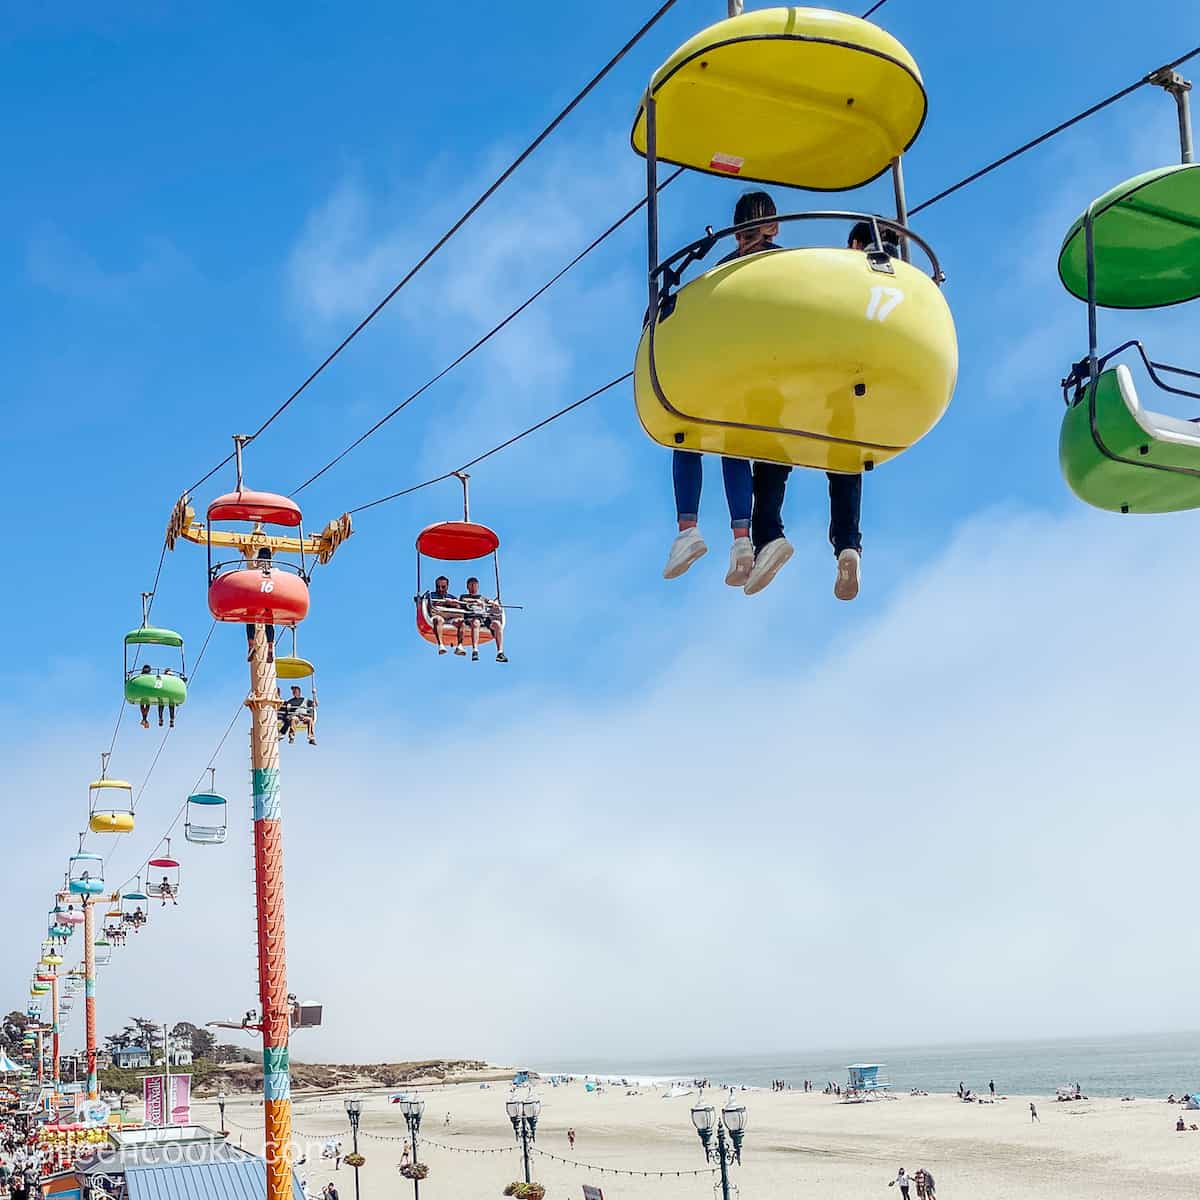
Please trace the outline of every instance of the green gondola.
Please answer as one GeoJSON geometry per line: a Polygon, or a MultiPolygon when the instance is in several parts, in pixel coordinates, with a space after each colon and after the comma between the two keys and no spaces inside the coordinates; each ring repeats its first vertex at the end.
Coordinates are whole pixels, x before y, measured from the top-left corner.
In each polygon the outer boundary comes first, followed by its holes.
{"type": "Polygon", "coordinates": [[[185,702],[187,694],[183,637],[173,630],[144,625],[125,635],[125,674],[124,695],[128,703],[140,705],[166,705],[179,706],[185,702]],[[130,646],[159,646],[179,650],[178,666],[163,666],[147,663],[140,666],[136,665],[137,650],[134,651],[134,666],[130,665],[130,646]]]}
{"type": "Polygon", "coordinates": [[[1185,162],[1141,174],[1118,185],[1094,201],[1068,231],[1058,259],[1059,276],[1068,291],[1089,305],[1089,353],[1063,381],[1068,406],[1060,432],[1059,455],[1063,477],[1077,497],[1096,508],[1125,513],[1158,513],[1200,508],[1200,423],[1144,408],[1127,365],[1112,362],[1122,352],[1135,348],[1153,385],[1161,391],[1200,400],[1200,373],[1152,360],[1140,342],[1129,341],[1103,357],[1097,356],[1096,308],[1151,309],[1183,303],[1200,297],[1200,164],[1185,162]]]}

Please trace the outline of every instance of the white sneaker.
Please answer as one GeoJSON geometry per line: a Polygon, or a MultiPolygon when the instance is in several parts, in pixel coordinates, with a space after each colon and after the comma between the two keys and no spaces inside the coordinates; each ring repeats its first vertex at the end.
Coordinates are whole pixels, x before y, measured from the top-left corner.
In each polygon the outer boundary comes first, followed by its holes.
{"type": "Polygon", "coordinates": [[[667,564],[663,572],[663,579],[674,579],[685,573],[695,561],[707,553],[708,548],[697,528],[693,527],[680,532],[672,544],[667,564]]]}
{"type": "Polygon", "coordinates": [[[847,548],[839,553],[837,560],[837,575],[834,588],[834,594],[837,599],[844,601],[853,600],[859,594],[860,581],[861,559],[859,551],[847,548]]]}
{"type": "Polygon", "coordinates": [[[756,594],[768,586],[778,572],[793,555],[794,549],[786,538],[781,537],[773,540],[765,545],[757,554],[753,568],[744,587],[745,595],[756,594]]]}
{"type": "Polygon", "coordinates": [[[725,583],[730,586],[743,587],[747,581],[754,566],[754,555],[751,541],[748,537],[742,536],[734,539],[730,555],[730,563],[728,571],[725,577],[725,583]]]}

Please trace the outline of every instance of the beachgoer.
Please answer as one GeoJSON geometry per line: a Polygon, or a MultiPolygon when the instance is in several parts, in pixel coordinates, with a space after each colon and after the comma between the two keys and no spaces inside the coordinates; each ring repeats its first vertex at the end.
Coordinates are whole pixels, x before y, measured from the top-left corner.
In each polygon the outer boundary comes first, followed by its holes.
{"type": "MultiPolygon", "coordinates": [[[[679,533],[672,544],[663,577],[672,580],[682,575],[709,549],[697,527],[703,480],[703,459],[701,453],[675,449],[672,460],[672,474],[679,533]]],[[[744,587],[754,567],[754,552],[750,537],[753,490],[751,464],[744,459],[721,457],[722,473],[733,538],[725,581],[729,586],[744,587]]],[[[770,222],[735,232],[736,250],[721,260],[722,264],[753,254],[779,249],[772,239],[778,235],[778,222],[770,222]]],[[[750,191],[738,198],[733,215],[734,225],[763,220],[777,215],[774,202],[765,191],[750,191]]]]}
{"type": "Polygon", "coordinates": [[[162,906],[166,906],[167,900],[170,899],[173,905],[177,906],[178,903],[174,888],[171,884],[167,875],[164,874],[160,883],[158,890],[159,895],[162,900],[162,906]]]}
{"type": "Polygon", "coordinates": [[[991,1096],[994,1097],[995,1095],[995,1085],[994,1080],[989,1080],[989,1088],[991,1096]]]}
{"type": "Polygon", "coordinates": [[[288,744],[294,743],[296,725],[306,730],[309,745],[316,745],[315,734],[315,714],[316,700],[312,698],[305,698],[301,688],[294,684],[291,688],[292,695],[284,704],[282,709],[288,744]]]}
{"type": "Polygon", "coordinates": [[[924,1178],[927,1200],[936,1200],[935,1195],[935,1181],[933,1176],[927,1169],[923,1169],[924,1178]]]}
{"type": "Polygon", "coordinates": [[[1040,1123],[1040,1118],[1034,1103],[1030,1101],[1029,1107],[1031,1118],[1031,1123],[1036,1122],[1040,1123]]]}
{"type": "Polygon", "coordinates": [[[448,620],[458,624],[458,640],[455,650],[455,655],[464,655],[465,651],[462,646],[462,630],[458,620],[462,607],[449,592],[449,578],[443,575],[436,578],[433,591],[427,591],[422,598],[428,610],[431,624],[436,640],[437,654],[442,655],[447,652],[442,639],[444,626],[448,620]]]}
{"type": "Polygon", "coordinates": [[[570,1127],[567,1131],[567,1137],[570,1149],[573,1150],[575,1145],[576,1134],[574,1128],[570,1127]]]}
{"type": "MultiPolygon", "coordinates": [[[[746,594],[754,594],[764,589],[792,556],[794,549],[784,535],[782,512],[791,466],[756,460],[753,469],[753,514],[751,533],[755,556],[753,569],[745,586],[746,594]]],[[[834,594],[839,600],[851,601],[859,594],[862,542],[860,525],[862,494],[862,474],[827,472],[830,504],[829,536],[836,562],[834,594]]],[[[869,223],[860,222],[851,230],[847,243],[849,250],[865,251],[875,248],[869,223]]],[[[898,256],[898,246],[884,238],[883,250],[891,256],[898,256]]]]}
{"type": "Polygon", "coordinates": [[[464,626],[470,630],[471,660],[478,661],[480,628],[486,628],[491,632],[496,646],[496,662],[508,662],[507,656],[503,653],[503,637],[504,611],[499,602],[480,595],[478,577],[471,577],[466,580],[467,592],[459,597],[464,616],[456,622],[459,633],[459,643],[461,647],[464,626]]]}
{"type": "Polygon", "coordinates": [[[409,1140],[406,1138],[403,1144],[401,1165],[403,1166],[409,1162],[411,1153],[410,1144],[409,1140]]]}
{"type": "MultiPolygon", "coordinates": [[[[272,560],[272,550],[268,547],[260,547],[257,553],[256,560],[257,566],[263,571],[264,575],[270,575],[272,560]]],[[[275,625],[265,623],[264,628],[266,643],[266,663],[274,663],[275,625]]],[[[248,645],[247,662],[253,662],[256,625],[248,622],[245,627],[248,645]]]]}
{"type": "Polygon", "coordinates": [[[958,1095],[961,1100],[964,1095],[964,1085],[961,1080],[958,1085],[958,1095]]]}
{"type": "Polygon", "coordinates": [[[1179,1116],[1176,1125],[1176,1131],[1187,1131],[1186,1123],[1183,1117],[1179,1116]]]}
{"type": "Polygon", "coordinates": [[[895,1179],[889,1182],[889,1187],[894,1185],[898,1187],[903,1200],[909,1200],[910,1179],[907,1175],[904,1167],[901,1167],[895,1179]]]}
{"type": "Polygon", "coordinates": [[[339,1194],[336,1185],[333,1181],[329,1181],[324,1189],[324,1193],[326,1200],[339,1200],[339,1194]]]}

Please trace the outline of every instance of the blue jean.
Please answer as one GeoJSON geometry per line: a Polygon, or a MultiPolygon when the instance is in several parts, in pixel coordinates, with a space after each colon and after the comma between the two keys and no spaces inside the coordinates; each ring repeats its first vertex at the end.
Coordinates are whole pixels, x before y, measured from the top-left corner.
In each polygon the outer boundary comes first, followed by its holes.
{"type": "MultiPolygon", "coordinates": [[[[699,512],[703,475],[702,457],[700,453],[675,449],[673,453],[673,480],[678,520],[697,521],[699,512]]],[[[750,462],[741,459],[721,457],[722,473],[732,529],[746,535],[750,527],[753,489],[750,462]]]]}

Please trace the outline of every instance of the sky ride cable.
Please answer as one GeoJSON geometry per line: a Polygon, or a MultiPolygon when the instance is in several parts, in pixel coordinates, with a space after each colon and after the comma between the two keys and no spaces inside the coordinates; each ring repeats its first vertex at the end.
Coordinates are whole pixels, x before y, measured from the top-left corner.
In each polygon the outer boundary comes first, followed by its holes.
{"type": "Polygon", "coordinates": [[[634,372],[629,371],[594,390],[584,396],[484,452],[455,469],[401,490],[368,502],[347,511],[353,515],[384,504],[454,477],[564,416],[615,387],[630,380],[634,372]]]}
{"type": "MultiPolygon", "coordinates": [[[[432,246],[309,375],[248,437],[247,445],[264,432],[327,368],[393,299],[520,167],[675,4],[678,0],[665,0],[662,4],[485,190],[432,246]]],[[[189,488],[187,492],[193,492],[235,457],[232,452],[189,488]]]]}
{"type": "MultiPolygon", "coordinates": [[[[546,282],[471,345],[449,364],[419,387],[290,493],[296,495],[318,479],[431,387],[446,376],[503,329],[551,288],[589,254],[645,207],[646,199],[642,198],[609,226],[546,282]]],[[[658,185],[659,193],[681,175],[686,168],[680,167],[658,185]]]]}
{"type": "MultiPolygon", "coordinates": [[[[910,217],[952,195],[995,170],[1113,104],[1152,82],[1151,75],[1158,73],[1153,72],[1143,77],[990,163],[909,209],[910,217]]],[[[1158,69],[1163,71],[1172,70],[1200,54],[1200,47],[1196,47],[1158,69]]]]}

